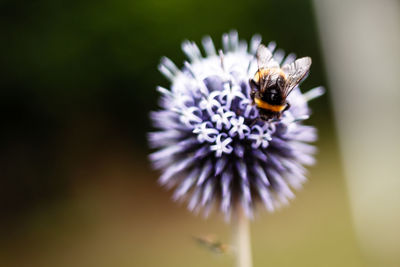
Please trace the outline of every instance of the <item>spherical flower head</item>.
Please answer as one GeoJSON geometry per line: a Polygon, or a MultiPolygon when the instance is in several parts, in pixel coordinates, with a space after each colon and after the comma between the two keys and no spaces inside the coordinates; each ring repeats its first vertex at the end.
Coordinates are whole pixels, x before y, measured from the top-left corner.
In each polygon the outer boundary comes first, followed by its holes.
{"type": "MultiPolygon", "coordinates": [[[[316,128],[301,123],[311,115],[307,101],[324,93],[322,88],[316,88],[303,95],[297,86],[290,94],[287,99],[291,106],[289,110],[285,111],[279,120],[266,121],[259,119],[259,112],[251,99],[249,81],[258,69],[255,54],[262,39],[257,35],[252,38],[249,47],[247,43],[239,40],[237,32],[233,31],[223,35],[223,51],[217,52],[210,37],[205,37],[202,41],[205,57],[195,43],[186,41],[181,46],[189,60],[181,70],[168,58],[162,58],[159,69],[171,82],[170,89],[158,87],[161,96],[159,104],[161,109],[150,114],[153,124],[158,130],[149,134],[149,143],[156,151],[149,156],[155,168],[161,170],[160,183],[168,188],[174,188],[173,199],[186,201],[190,210],[198,212],[202,209],[207,216],[213,207],[217,207],[229,218],[234,205],[242,205],[248,217],[252,217],[257,203],[262,203],[268,211],[273,211],[294,197],[292,189],[299,189],[306,179],[306,170],[304,166],[314,164],[315,147],[309,144],[317,139],[316,128]]],[[[280,66],[295,61],[295,57],[292,53],[285,57],[283,51],[275,49],[275,43],[270,43],[267,48],[273,53],[274,59],[280,66]]]]}

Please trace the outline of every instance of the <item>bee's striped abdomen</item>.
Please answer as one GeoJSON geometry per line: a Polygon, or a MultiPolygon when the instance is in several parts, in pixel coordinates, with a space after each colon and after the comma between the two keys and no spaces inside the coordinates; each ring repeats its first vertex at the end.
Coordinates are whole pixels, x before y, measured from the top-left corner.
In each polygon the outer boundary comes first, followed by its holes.
{"type": "Polygon", "coordinates": [[[286,105],[273,105],[261,100],[262,99],[256,98],[254,100],[258,108],[259,108],[273,112],[279,113],[283,111],[285,109],[286,105]]]}

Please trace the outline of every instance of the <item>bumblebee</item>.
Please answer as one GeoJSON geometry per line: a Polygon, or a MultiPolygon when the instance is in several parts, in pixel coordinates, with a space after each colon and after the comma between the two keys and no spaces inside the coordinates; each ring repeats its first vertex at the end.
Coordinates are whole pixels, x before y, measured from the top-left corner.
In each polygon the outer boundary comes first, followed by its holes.
{"type": "Polygon", "coordinates": [[[272,54],[264,44],[260,44],[257,50],[256,55],[258,69],[253,78],[249,80],[251,90],[250,92],[250,96],[257,107],[259,111],[260,118],[265,121],[276,120],[280,118],[284,111],[288,110],[290,106],[286,99],[290,93],[305,77],[308,73],[312,62],[310,57],[305,57],[295,60],[293,63],[287,64],[280,68],[279,64],[273,58],[272,54]]]}

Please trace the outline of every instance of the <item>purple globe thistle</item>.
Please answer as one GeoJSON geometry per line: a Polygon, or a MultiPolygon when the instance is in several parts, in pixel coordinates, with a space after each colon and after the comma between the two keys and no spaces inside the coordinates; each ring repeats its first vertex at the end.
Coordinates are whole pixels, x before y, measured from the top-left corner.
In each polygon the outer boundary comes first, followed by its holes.
{"type": "MultiPolygon", "coordinates": [[[[315,161],[313,156],[316,148],[308,143],[317,140],[316,128],[304,125],[302,121],[308,118],[310,113],[307,102],[323,93],[323,87],[314,88],[303,95],[297,86],[287,98],[291,105],[290,109],[284,112],[280,120],[267,122],[259,119],[258,110],[250,97],[249,79],[258,71],[255,56],[257,48],[261,42],[260,36],[256,35],[252,37],[249,48],[245,41],[239,41],[237,32],[233,31],[222,37],[223,51],[217,53],[210,37],[205,37],[202,41],[206,56],[204,57],[195,43],[186,41],[182,44],[182,49],[189,59],[181,70],[168,58],[162,58],[159,69],[171,82],[170,90],[160,87],[156,88],[161,94],[160,102],[161,110],[150,113],[153,124],[158,130],[149,134],[149,143],[156,151],[149,156],[155,168],[161,170],[160,183],[168,188],[174,188],[173,199],[187,201],[189,210],[197,212],[203,210],[207,216],[214,205],[218,207],[229,218],[233,207],[238,203],[243,207],[247,216],[252,218],[254,209],[257,203],[263,203],[268,211],[273,211],[295,196],[290,188],[299,189],[306,179],[306,170],[304,165],[312,165],[315,161]]],[[[268,47],[277,63],[282,65],[295,61],[295,55],[291,54],[285,57],[283,50],[275,50],[275,43],[269,43],[268,47]]]]}

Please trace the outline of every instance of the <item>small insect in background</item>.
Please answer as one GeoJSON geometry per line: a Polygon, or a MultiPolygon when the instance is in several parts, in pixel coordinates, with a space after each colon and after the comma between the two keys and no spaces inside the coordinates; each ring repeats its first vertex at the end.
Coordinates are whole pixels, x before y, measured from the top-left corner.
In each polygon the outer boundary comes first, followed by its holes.
{"type": "Polygon", "coordinates": [[[252,77],[249,81],[251,89],[250,95],[254,104],[258,107],[260,118],[265,121],[276,120],[280,118],[283,112],[289,109],[290,105],[286,99],[290,93],[305,77],[309,71],[312,62],[310,57],[305,57],[295,60],[293,63],[287,64],[280,68],[279,64],[273,58],[272,54],[264,44],[260,44],[257,50],[256,54],[258,69],[253,78],[252,77]]]}
{"type": "Polygon", "coordinates": [[[196,243],[212,252],[220,254],[224,254],[228,253],[232,250],[231,249],[230,245],[223,243],[216,238],[215,236],[211,235],[206,235],[208,236],[197,237],[193,237],[193,238],[196,242],[196,243]]]}

